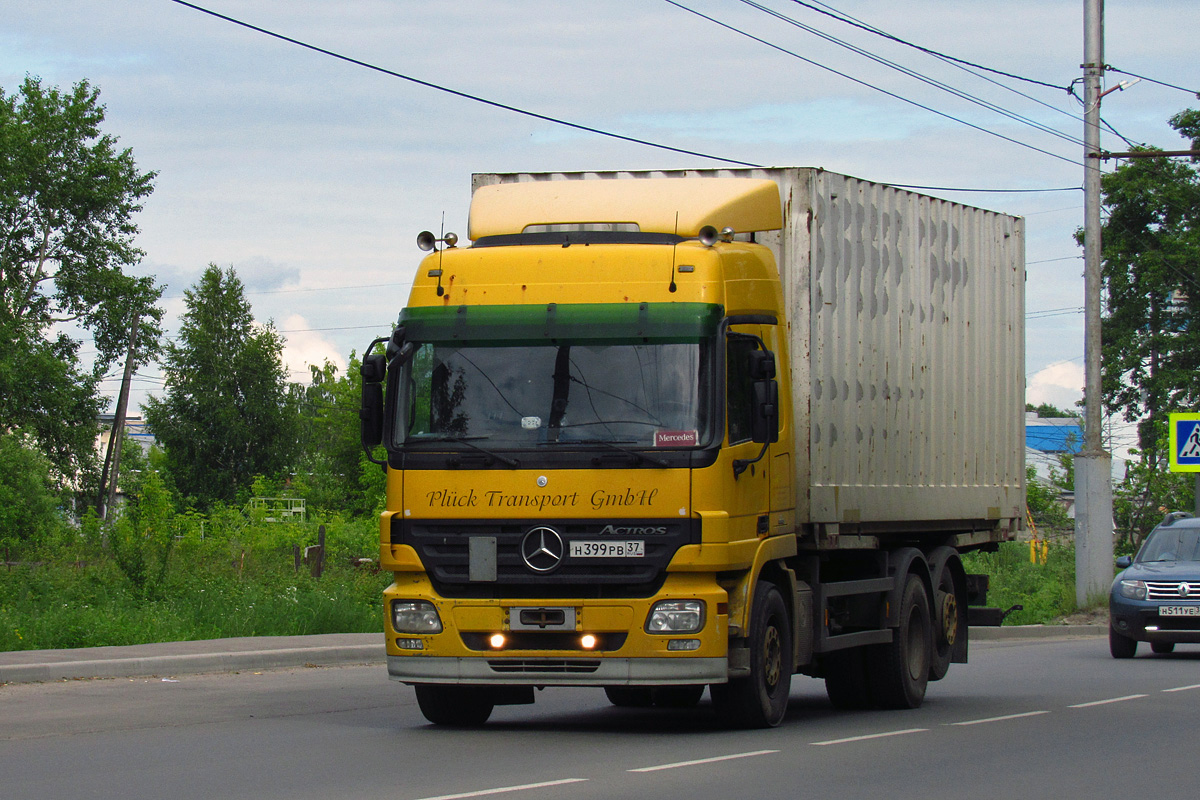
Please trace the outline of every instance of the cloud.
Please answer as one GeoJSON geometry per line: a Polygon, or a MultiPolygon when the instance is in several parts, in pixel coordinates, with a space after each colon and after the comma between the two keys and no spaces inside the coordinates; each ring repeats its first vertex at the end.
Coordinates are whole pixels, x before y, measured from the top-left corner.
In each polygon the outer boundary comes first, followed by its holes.
{"type": "Polygon", "coordinates": [[[323,337],[320,332],[311,330],[311,326],[303,316],[292,313],[277,326],[286,339],[283,356],[289,375],[289,380],[308,385],[311,376],[309,365],[322,366],[327,360],[337,366],[339,374],[344,374],[347,364],[345,357],[333,343],[323,337]]]}
{"type": "Polygon", "coordinates": [[[1047,403],[1066,410],[1074,410],[1076,402],[1083,398],[1085,379],[1084,366],[1074,361],[1063,361],[1045,367],[1033,374],[1026,386],[1026,402],[1035,405],[1047,403]]]}

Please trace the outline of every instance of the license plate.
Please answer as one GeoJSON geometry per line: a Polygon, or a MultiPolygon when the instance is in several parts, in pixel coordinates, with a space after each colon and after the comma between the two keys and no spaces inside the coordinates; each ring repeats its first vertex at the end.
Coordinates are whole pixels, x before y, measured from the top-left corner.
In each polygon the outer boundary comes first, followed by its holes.
{"type": "Polygon", "coordinates": [[[1200,606],[1160,606],[1158,612],[1160,616],[1171,616],[1175,617],[1192,616],[1200,616],[1200,606]]]}
{"type": "Polygon", "coordinates": [[[572,558],[641,558],[645,556],[644,541],[571,541],[569,555],[572,558]]]}

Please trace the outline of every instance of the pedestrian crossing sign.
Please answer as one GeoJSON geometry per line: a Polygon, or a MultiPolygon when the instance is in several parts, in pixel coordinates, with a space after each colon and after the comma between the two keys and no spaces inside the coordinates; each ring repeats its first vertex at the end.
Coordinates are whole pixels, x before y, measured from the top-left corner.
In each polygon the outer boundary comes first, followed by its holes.
{"type": "Polygon", "coordinates": [[[1169,417],[1170,455],[1170,472],[1200,472],[1200,413],[1171,413],[1169,417]]]}

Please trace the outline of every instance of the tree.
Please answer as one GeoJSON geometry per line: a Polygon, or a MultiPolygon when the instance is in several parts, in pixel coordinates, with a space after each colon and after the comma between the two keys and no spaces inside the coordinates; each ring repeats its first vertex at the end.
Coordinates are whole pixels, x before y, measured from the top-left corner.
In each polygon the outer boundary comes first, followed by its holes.
{"type": "Polygon", "coordinates": [[[305,497],[315,508],[326,511],[346,511],[357,516],[369,515],[377,511],[384,494],[385,475],[378,465],[367,460],[360,441],[359,413],[361,385],[357,379],[360,362],[352,352],[347,373],[339,377],[337,367],[327,360],[321,368],[311,364],[311,382],[306,386],[292,384],[293,403],[299,414],[299,457],[297,469],[306,485],[305,497]]]}
{"type": "Polygon", "coordinates": [[[290,465],[295,449],[295,418],[287,396],[286,370],[282,358],[283,340],[270,321],[264,326],[256,326],[241,283],[232,267],[224,271],[211,264],[194,287],[184,291],[186,308],[177,340],[167,345],[162,360],[165,376],[165,397],[152,397],[143,408],[148,424],[165,451],[165,462],[178,491],[204,509],[216,501],[232,503],[247,492],[256,475],[274,475],[290,465]]]}
{"type": "MultiPolygon", "coordinates": [[[[1109,410],[1122,412],[1127,421],[1138,421],[1142,457],[1153,465],[1161,459],[1160,441],[1168,411],[1200,409],[1200,174],[1189,162],[1165,157],[1132,159],[1101,180],[1108,215],[1102,234],[1107,312],[1102,321],[1103,398],[1109,410]]],[[[1193,142],[1200,140],[1200,112],[1188,109],[1172,118],[1169,124],[1193,142]]]]}
{"type": "Polygon", "coordinates": [[[138,230],[132,219],[152,190],[153,172],[139,172],[129,149],[117,150],[117,139],[100,131],[105,109],[98,101],[99,91],[82,80],[68,92],[43,87],[37,78],[27,77],[16,94],[0,93],[0,342],[0,426],[25,429],[64,479],[73,476],[92,462],[96,412],[104,405],[97,395],[97,381],[129,345],[131,319],[141,317],[141,330],[134,349],[142,361],[154,352],[160,333],[161,310],[154,306],[161,293],[152,278],[128,276],[123,270],[139,262],[143,254],[132,242],[138,230]],[[77,342],[64,333],[51,336],[53,325],[70,322],[91,333],[97,353],[90,375],[80,369],[77,342]]]}

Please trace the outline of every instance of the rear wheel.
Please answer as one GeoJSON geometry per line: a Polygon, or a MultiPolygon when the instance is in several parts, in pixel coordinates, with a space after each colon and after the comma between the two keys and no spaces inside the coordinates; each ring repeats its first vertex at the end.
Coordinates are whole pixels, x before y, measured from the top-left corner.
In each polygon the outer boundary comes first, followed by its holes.
{"type": "Polygon", "coordinates": [[[418,704],[423,714],[429,722],[439,725],[462,727],[472,727],[484,724],[494,710],[494,699],[489,687],[419,684],[415,687],[418,704]]]}
{"type": "Polygon", "coordinates": [[[958,564],[957,555],[952,552],[946,553],[940,549],[931,554],[933,573],[933,602],[931,613],[933,620],[932,646],[929,680],[934,681],[942,679],[947,673],[952,662],[954,647],[960,636],[966,636],[966,626],[962,617],[963,609],[959,606],[951,564],[958,564]]]}
{"type": "Polygon", "coordinates": [[[1137,640],[1125,636],[1117,632],[1110,626],[1109,635],[1110,652],[1113,658],[1118,659],[1127,659],[1132,658],[1136,655],[1137,640]]]}
{"type": "Polygon", "coordinates": [[[614,706],[623,707],[650,707],[654,701],[651,687],[637,686],[605,686],[604,690],[607,697],[614,706]]]}
{"type": "Polygon", "coordinates": [[[932,647],[931,617],[929,600],[924,584],[916,574],[908,574],[901,597],[899,625],[894,632],[892,642],[872,647],[866,656],[873,699],[883,708],[896,709],[918,708],[923,701],[929,676],[932,647]]]}
{"type": "Polygon", "coordinates": [[[730,727],[747,728],[775,727],[781,723],[787,711],[793,665],[793,650],[790,619],[787,608],[777,588],[770,584],[760,582],[755,591],[748,636],[750,672],[749,676],[732,679],[726,684],[712,684],[710,691],[715,709],[722,722],[730,727]]]}
{"type": "Polygon", "coordinates": [[[1175,648],[1175,643],[1171,642],[1152,642],[1151,645],[1152,652],[1156,654],[1168,654],[1173,652],[1175,648]]]}

